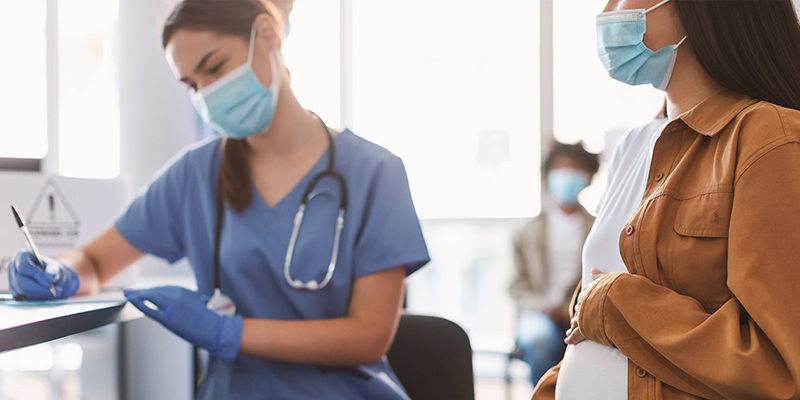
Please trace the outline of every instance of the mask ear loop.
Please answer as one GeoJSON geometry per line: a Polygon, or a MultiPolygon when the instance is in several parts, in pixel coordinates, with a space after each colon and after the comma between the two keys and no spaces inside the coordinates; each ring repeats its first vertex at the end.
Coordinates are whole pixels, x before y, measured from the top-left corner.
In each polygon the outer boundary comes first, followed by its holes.
{"type": "MultiPolygon", "coordinates": [[[[663,83],[656,89],[664,91],[673,72],[674,66],[676,61],[676,57],[673,53],[670,63],[668,67],[667,72],[665,76],[663,83]]],[[[673,48],[673,52],[677,52],[679,47],[686,39],[689,35],[685,35],[673,48]]]]}
{"type": "MultiPolygon", "coordinates": [[[[270,52],[270,65],[272,72],[272,81],[270,85],[270,89],[277,95],[279,88],[277,81],[277,62],[275,58],[274,52],[270,52]]],[[[248,57],[248,65],[252,66],[252,61],[254,53],[255,42],[256,34],[256,26],[254,22],[251,32],[250,44],[249,48],[248,57]]]]}
{"type": "Polygon", "coordinates": [[[252,68],[252,61],[254,52],[256,33],[256,28],[255,21],[251,29],[251,33],[249,46],[248,57],[248,66],[249,64],[252,68]]]}
{"type": "Polygon", "coordinates": [[[270,65],[272,72],[272,81],[270,87],[277,97],[279,91],[278,78],[279,73],[278,70],[277,61],[274,52],[270,52],[270,65]]]}
{"type": "Polygon", "coordinates": [[[657,8],[670,1],[671,0],[664,0],[659,3],[645,10],[645,14],[657,8]]]}

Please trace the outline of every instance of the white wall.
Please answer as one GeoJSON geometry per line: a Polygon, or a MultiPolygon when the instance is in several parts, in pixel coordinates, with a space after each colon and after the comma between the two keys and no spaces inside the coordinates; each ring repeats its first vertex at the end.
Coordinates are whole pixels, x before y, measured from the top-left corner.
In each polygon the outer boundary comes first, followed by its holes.
{"type": "MultiPolygon", "coordinates": [[[[185,146],[195,140],[197,130],[195,113],[186,93],[177,83],[164,58],[160,43],[161,26],[174,2],[162,0],[120,0],[119,24],[120,40],[120,97],[121,175],[129,178],[137,192],[162,165],[185,146]]],[[[187,400],[193,398],[193,382],[192,347],[153,321],[142,320],[124,324],[124,336],[126,340],[124,399],[166,399],[187,400]]],[[[143,275],[161,274],[166,271],[188,274],[188,267],[167,267],[165,262],[150,257],[139,265],[143,275]]]]}
{"type": "MultiPolygon", "coordinates": [[[[197,118],[186,91],[178,83],[168,66],[161,47],[161,28],[175,1],[171,0],[120,0],[119,22],[120,42],[120,120],[121,176],[128,178],[136,193],[148,182],[155,172],[184,147],[197,139],[197,118]]],[[[148,256],[140,265],[140,270],[143,275],[190,274],[190,269],[185,262],[168,268],[166,262],[148,256]]]]}
{"type": "Polygon", "coordinates": [[[120,76],[121,174],[130,176],[134,188],[140,188],[160,166],[187,144],[195,140],[197,130],[195,114],[186,92],[180,87],[165,61],[160,42],[161,25],[169,12],[168,2],[160,0],[120,0],[120,76]]]}

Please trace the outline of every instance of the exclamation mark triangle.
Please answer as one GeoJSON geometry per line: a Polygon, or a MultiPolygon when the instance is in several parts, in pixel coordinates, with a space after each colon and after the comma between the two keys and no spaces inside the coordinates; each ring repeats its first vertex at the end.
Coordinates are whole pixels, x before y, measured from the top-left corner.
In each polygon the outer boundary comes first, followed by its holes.
{"type": "Polygon", "coordinates": [[[27,218],[30,225],[45,225],[52,226],[75,227],[79,224],[79,219],[71,206],[68,202],[63,192],[58,186],[54,180],[49,179],[45,184],[35,200],[32,209],[27,218]]]}

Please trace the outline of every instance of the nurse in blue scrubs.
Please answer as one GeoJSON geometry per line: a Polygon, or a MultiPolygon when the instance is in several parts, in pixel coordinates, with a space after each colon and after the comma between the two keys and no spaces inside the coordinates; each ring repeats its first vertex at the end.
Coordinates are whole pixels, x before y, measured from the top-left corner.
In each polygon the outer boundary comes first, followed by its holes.
{"type": "Polygon", "coordinates": [[[12,292],[30,298],[52,298],[51,284],[59,298],[97,291],[102,284],[148,253],[174,262],[187,257],[196,275],[198,292],[170,286],[125,292],[136,307],[188,341],[211,352],[212,358],[199,398],[220,399],[407,399],[385,358],[399,321],[405,278],[429,261],[401,159],[347,130],[336,132],[300,105],[292,92],[281,52],[284,28],[280,12],[270,3],[257,0],[225,1],[186,0],[177,5],[164,27],[163,42],[168,63],[178,79],[189,87],[190,95],[201,117],[221,134],[187,148],[168,163],[107,231],[87,246],[46,261],[46,273],[36,267],[29,252],[20,250],[8,265],[12,292]]]}

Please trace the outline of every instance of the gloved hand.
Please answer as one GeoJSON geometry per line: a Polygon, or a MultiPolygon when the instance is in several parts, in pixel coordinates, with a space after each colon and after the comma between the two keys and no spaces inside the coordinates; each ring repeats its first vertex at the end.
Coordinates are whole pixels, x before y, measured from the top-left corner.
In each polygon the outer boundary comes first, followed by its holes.
{"type": "Polygon", "coordinates": [[[46,271],[42,271],[36,263],[33,254],[28,250],[22,249],[17,251],[7,264],[9,285],[11,293],[15,296],[21,296],[29,300],[47,300],[68,298],[76,293],[79,287],[79,279],[77,275],[71,268],[56,260],[42,255],[41,261],[45,264],[46,271]],[[55,295],[50,291],[51,285],[55,291],[55,295]]]}
{"type": "Polygon", "coordinates": [[[174,333],[197,346],[207,349],[215,356],[226,361],[231,361],[236,358],[240,348],[243,323],[241,315],[230,316],[220,315],[206,308],[207,297],[181,287],[173,286],[164,286],[149,289],[135,290],[125,290],[124,294],[129,301],[142,312],[155,320],[174,333]],[[157,309],[146,306],[145,301],[152,303],[157,309]]]}

